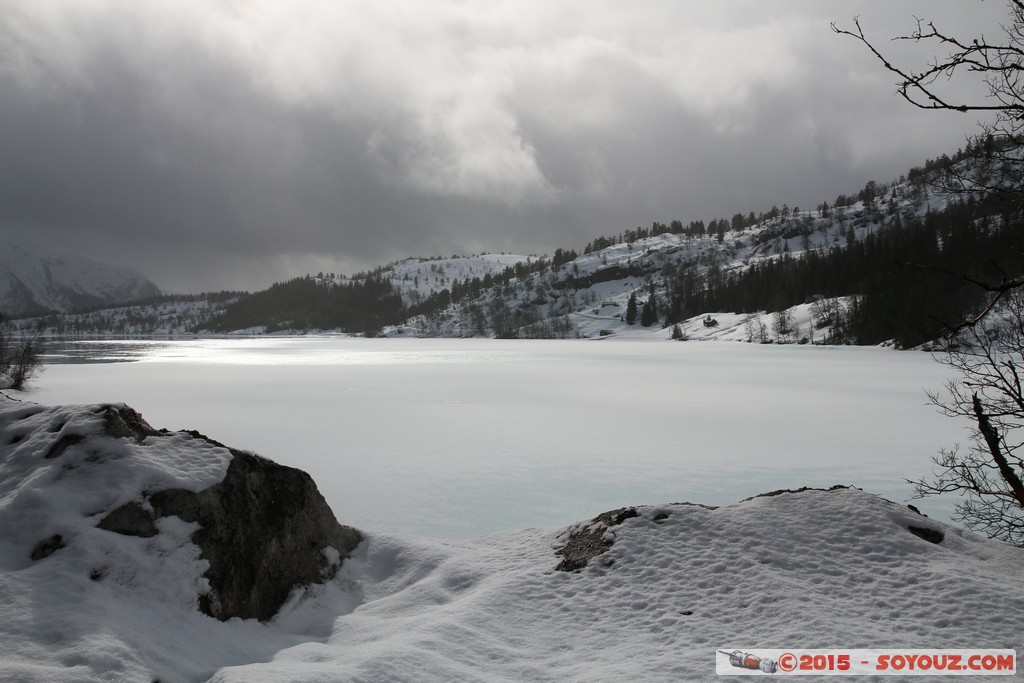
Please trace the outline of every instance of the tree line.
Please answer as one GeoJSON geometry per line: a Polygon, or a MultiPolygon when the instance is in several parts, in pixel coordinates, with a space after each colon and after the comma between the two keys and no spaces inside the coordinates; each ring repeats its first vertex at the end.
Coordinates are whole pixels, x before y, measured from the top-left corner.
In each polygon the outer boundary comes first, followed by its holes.
{"type": "Polygon", "coordinates": [[[847,342],[871,345],[892,339],[900,347],[909,348],[937,338],[979,304],[981,292],[965,285],[961,275],[979,278],[998,278],[1002,268],[1015,271],[1024,266],[1024,235],[1018,211],[994,197],[979,199],[969,196],[922,217],[896,215],[889,223],[859,240],[850,231],[845,244],[808,251],[795,258],[786,251],[781,256],[754,262],[742,271],[727,273],[712,265],[702,278],[691,269],[676,275],[669,283],[670,305],[666,323],[670,325],[706,311],[726,310],[745,313],[780,310],[821,298],[853,297],[846,325],[847,342]]]}
{"type": "Polygon", "coordinates": [[[241,298],[227,306],[222,314],[205,326],[208,330],[225,332],[264,326],[267,332],[291,329],[311,330],[316,329],[338,329],[348,332],[363,332],[372,334],[386,325],[398,323],[404,318],[404,308],[401,297],[390,282],[379,275],[372,275],[364,280],[341,283],[325,282],[308,275],[272,285],[267,289],[241,298]]]}

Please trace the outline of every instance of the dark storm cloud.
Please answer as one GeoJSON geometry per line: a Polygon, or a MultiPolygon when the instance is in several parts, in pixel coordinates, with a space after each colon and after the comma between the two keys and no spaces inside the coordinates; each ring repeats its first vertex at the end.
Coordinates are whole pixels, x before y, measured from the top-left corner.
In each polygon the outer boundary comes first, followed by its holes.
{"type": "Polygon", "coordinates": [[[1005,8],[993,2],[786,2],[646,3],[642,6],[589,2],[336,2],[83,0],[73,3],[0,1],[0,232],[110,262],[132,264],[171,291],[258,286],[309,271],[358,269],[406,256],[492,251],[549,252],[558,246],[578,248],[597,235],[676,218],[687,221],[769,209],[772,204],[811,206],[874,180],[889,180],[925,158],[956,149],[976,123],[967,117],[921,114],[893,97],[892,79],[858,46],[831,33],[827,22],[860,16],[881,40],[912,28],[914,11],[965,29],[997,26],[1005,8]]]}

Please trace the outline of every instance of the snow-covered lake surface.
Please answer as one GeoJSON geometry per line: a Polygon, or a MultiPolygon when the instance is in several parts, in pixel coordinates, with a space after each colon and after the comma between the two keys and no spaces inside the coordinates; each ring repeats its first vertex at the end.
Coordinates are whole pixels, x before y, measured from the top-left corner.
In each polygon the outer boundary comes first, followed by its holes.
{"type": "MultiPolygon", "coordinates": [[[[125,402],[158,428],[195,429],[230,446],[252,451],[310,472],[341,522],[367,530],[466,539],[504,530],[565,525],[620,506],[684,501],[723,505],[771,489],[852,484],[902,503],[912,491],[902,480],[926,474],[938,449],[967,441],[964,425],[939,415],[926,402],[925,389],[940,389],[948,371],[927,354],[883,349],[609,340],[529,341],[426,339],[367,339],[336,336],[96,343],[65,346],[76,358],[51,356],[45,369],[26,398],[44,404],[125,402]]],[[[947,520],[952,502],[928,500],[917,503],[928,515],[947,520]]]]}
{"type": "Polygon", "coordinates": [[[927,518],[861,490],[809,491],[735,502],[761,490],[845,482],[900,502],[911,493],[901,478],[921,475],[935,450],[963,439],[962,427],[927,407],[923,388],[941,386],[945,369],[925,354],[873,349],[627,341],[532,342],[473,340],[383,340],[309,337],[100,344],[86,353],[93,361],[131,356],[139,362],[57,364],[47,367],[31,394],[3,400],[0,419],[0,680],[36,683],[130,681],[341,683],[345,681],[719,681],[716,667],[735,649],[961,648],[1022,650],[1019,618],[1024,602],[1019,580],[1022,550],[941,524],[942,506],[926,500],[927,518]],[[158,427],[190,429],[310,471],[341,521],[363,529],[364,539],[331,582],[298,587],[272,620],[214,620],[198,611],[208,564],[190,538],[195,526],[174,517],[157,519],[159,534],[144,538],[108,532],[95,522],[122,504],[168,484],[199,491],[218,478],[227,461],[223,450],[184,436],[138,442],[106,437],[96,405],[46,410],[22,402],[25,398],[46,404],[127,402],[158,427]],[[610,547],[577,572],[558,571],[562,550],[577,535],[594,532],[610,547]],[[618,506],[647,503],[606,530],[577,522],[618,506]],[[54,446],[71,435],[86,437],[53,457],[54,446]],[[668,504],[674,500],[721,504],[718,509],[668,504]]]}

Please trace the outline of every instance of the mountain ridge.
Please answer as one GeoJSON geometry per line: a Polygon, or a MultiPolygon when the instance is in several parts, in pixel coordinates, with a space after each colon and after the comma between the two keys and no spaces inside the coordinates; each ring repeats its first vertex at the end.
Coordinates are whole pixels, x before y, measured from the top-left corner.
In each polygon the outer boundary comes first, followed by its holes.
{"type": "Polygon", "coordinates": [[[68,313],[91,307],[108,306],[161,295],[160,288],[132,268],[108,265],[77,256],[65,255],[46,247],[26,242],[3,240],[0,244],[0,309],[6,316],[19,317],[57,313],[68,313]]]}
{"type": "Polygon", "coordinates": [[[330,273],[306,274],[254,293],[231,296],[197,295],[177,303],[169,315],[166,302],[65,317],[51,324],[52,334],[178,335],[337,332],[375,336],[549,338],[621,336],[771,342],[919,346],[942,336],[942,320],[955,322],[978,304],[980,295],[957,278],[939,278],[938,271],[966,274],[983,281],[997,281],[1006,270],[1024,269],[1017,216],[994,191],[950,188],[949,177],[960,180],[991,171],[975,150],[929,160],[889,183],[870,181],[853,195],[842,194],[809,210],[788,206],[705,221],[658,223],[595,238],[581,251],[557,249],[553,256],[484,253],[460,257],[408,258],[351,276],[330,273]],[[915,263],[925,268],[900,270],[898,263],[915,263]]]}

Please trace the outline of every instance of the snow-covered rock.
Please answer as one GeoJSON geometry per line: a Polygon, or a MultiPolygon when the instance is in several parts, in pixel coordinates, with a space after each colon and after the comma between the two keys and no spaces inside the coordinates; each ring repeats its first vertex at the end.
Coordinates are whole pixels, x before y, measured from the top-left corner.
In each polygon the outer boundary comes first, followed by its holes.
{"type": "Polygon", "coordinates": [[[204,574],[211,589],[199,598],[200,610],[223,621],[233,617],[269,620],[276,614],[296,586],[322,582],[333,577],[344,558],[358,545],[362,536],[353,529],[339,525],[308,474],[248,453],[234,451],[223,481],[198,493],[182,489],[166,489],[146,494],[143,503],[132,501],[114,510],[97,524],[98,528],[144,538],[158,534],[157,520],[173,516],[200,526],[190,539],[199,547],[208,567],[204,574]]]}
{"type": "MultiPolygon", "coordinates": [[[[138,413],[123,404],[45,407],[0,396],[0,602],[4,613],[0,620],[0,680],[91,680],[115,677],[126,680],[179,679],[190,667],[205,666],[206,675],[225,662],[221,653],[216,660],[172,663],[173,676],[154,651],[166,646],[161,639],[189,638],[178,624],[201,624],[196,633],[210,630],[201,620],[272,619],[286,605],[335,577],[344,560],[363,539],[356,530],[339,525],[308,474],[222,445],[194,432],[170,432],[152,429],[138,413]],[[13,651],[28,653],[58,643],[56,658],[26,654],[33,666],[11,661],[13,651]],[[139,631],[137,620],[158,619],[139,631]]],[[[297,640],[276,629],[274,648],[297,640]]],[[[166,658],[191,656],[186,650],[166,658]]]]}

